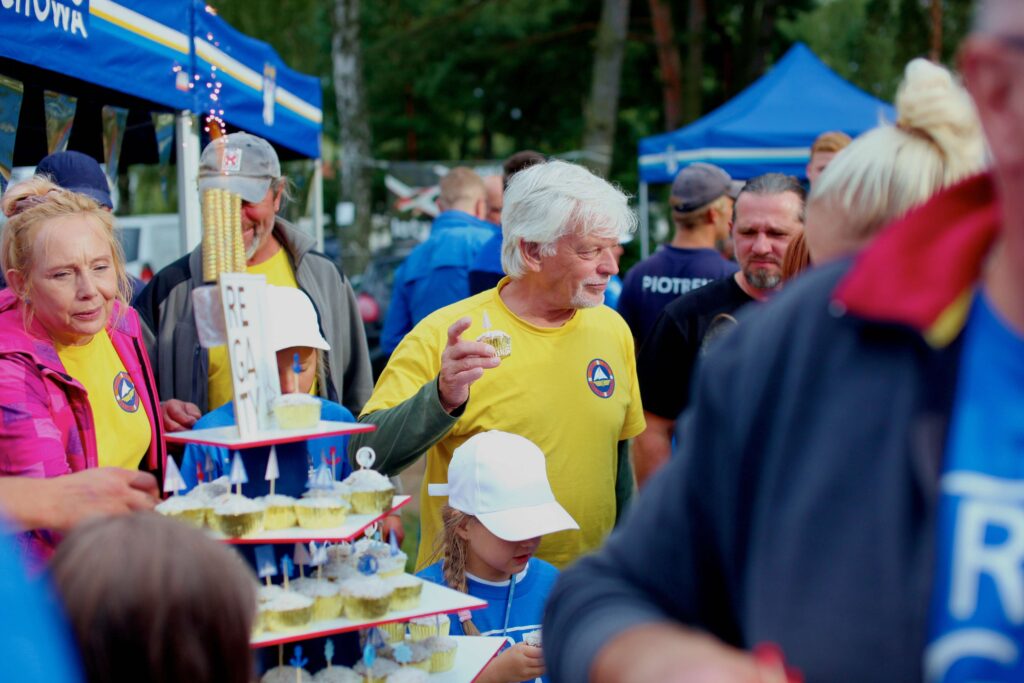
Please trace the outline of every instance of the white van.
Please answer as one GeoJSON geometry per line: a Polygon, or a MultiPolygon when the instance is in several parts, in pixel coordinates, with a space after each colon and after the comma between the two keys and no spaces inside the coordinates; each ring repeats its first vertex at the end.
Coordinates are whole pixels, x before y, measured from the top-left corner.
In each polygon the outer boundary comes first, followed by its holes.
{"type": "Polygon", "coordinates": [[[147,281],[154,274],[183,255],[180,245],[180,222],[178,214],[152,214],[146,215],[116,216],[116,223],[118,236],[124,250],[128,273],[147,281]]]}

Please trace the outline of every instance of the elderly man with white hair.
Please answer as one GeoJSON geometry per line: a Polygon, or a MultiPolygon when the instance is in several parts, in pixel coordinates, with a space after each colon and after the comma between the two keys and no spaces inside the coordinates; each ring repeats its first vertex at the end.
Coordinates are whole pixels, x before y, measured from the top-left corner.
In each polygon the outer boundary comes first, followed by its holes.
{"type": "Polygon", "coordinates": [[[445,483],[453,450],[476,433],[495,429],[522,435],[537,443],[547,456],[548,475],[557,499],[579,523],[580,530],[545,536],[537,555],[561,567],[601,544],[634,488],[625,442],[645,427],[636,376],[632,335],[623,320],[603,303],[607,280],[618,271],[614,251],[621,236],[635,229],[636,218],[622,192],[580,166],[554,160],[528,168],[513,177],[504,195],[502,263],[507,276],[494,288],[438,310],[420,322],[395,350],[359,420],[377,425],[378,431],[352,439],[351,451],[368,444],[377,451],[377,467],[389,475],[405,468],[426,451],[426,473],[422,486],[421,542],[416,567],[426,567],[441,526],[441,500],[427,496],[429,483],[445,483]],[[478,340],[487,331],[502,341],[494,346],[478,340]]]}

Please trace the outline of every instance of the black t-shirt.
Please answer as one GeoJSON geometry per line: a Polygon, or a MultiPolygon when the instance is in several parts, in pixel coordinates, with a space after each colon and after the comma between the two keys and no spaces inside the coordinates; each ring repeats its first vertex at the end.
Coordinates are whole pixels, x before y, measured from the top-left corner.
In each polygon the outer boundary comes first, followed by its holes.
{"type": "Polygon", "coordinates": [[[712,342],[736,323],[732,316],[737,310],[754,299],[741,289],[733,277],[725,277],[679,297],[665,307],[640,350],[637,363],[638,378],[644,410],[674,421],[688,404],[693,371],[699,357],[712,342]]]}

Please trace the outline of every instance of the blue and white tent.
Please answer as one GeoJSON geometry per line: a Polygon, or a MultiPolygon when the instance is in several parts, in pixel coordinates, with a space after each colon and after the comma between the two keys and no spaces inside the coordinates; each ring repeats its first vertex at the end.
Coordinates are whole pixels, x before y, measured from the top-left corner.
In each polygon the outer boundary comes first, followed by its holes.
{"type": "Polygon", "coordinates": [[[670,183],[681,168],[696,161],[713,163],[723,168],[735,178],[744,179],[772,171],[804,177],[811,143],[821,132],[839,130],[854,136],[878,125],[881,120],[895,120],[892,106],[868,94],[841,78],[826,65],[804,44],[796,43],[767,73],[728,102],[688,126],[672,132],[640,139],[639,162],[641,180],[646,183],[670,183]]]}
{"type": "Polygon", "coordinates": [[[203,114],[216,106],[230,126],[265,137],[276,145],[304,157],[319,158],[322,96],[319,79],[290,70],[270,46],[240,33],[212,13],[200,0],[134,0],[130,3],[110,0],[9,0],[0,5],[0,74],[5,62],[34,70],[36,84],[59,91],[63,79],[75,79],[71,95],[90,90],[126,96],[132,103],[150,105],[153,110],[190,111],[203,114]],[[211,102],[206,84],[212,81],[222,83],[216,100],[211,102]],[[55,80],[43,82],[51,74],[55,80]]]}
{"type": "MultiPolygon", "coordinates": [[[[99,110],[104,104],[130,109],[121,159],[127,163],[153,162],[156,148],[149,122],[150,112],[170,112],[179,116],[175,128],[178,187],[195,187],[200,137],[187,111],[202,117],[213,111],[232,129],[245,130],[272,142],[284,158],[320,158],[322,119],[322,96],[320,79],[291,70],[269,45],[239,33],[198,0],[6,0],[0,3],[0,74],[24,82],[25,92],[14,152],[15,165],[33,165],[46,153],[41,90],[53,90],[79,99],[69,146],[100,157],[99,110]]],[[[187,232],[183,236],[183,248],[198,243],[198,196],[194,191],[179,194],[179,213],[187,232]]],[[[322,233],[321,209],[313,210],[318,239],[322,233]]],[[[315,165],[314,187],[321,188],[320,164],[315,165]]]]}

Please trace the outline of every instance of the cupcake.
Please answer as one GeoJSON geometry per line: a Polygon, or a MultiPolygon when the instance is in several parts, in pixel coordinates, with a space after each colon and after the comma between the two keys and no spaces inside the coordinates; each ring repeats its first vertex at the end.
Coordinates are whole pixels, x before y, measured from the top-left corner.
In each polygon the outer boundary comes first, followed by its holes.
{"type": "Polygon", "coordinates": [[[259,585],[257,589],[257,599],[260,604],[270,602],[286,593],[281,585],[271,584],[269,585],[259,585]]]}
{"type": "Polygon", "coordinates": [[[350,501],[353,511],[357,514],[367,514],[378,515],[391,508],[394,492],[394,488],[389,479],[377,471],[369,469],[361,469],[352,473],[345,481],[350,493],[350,501]]]}
{"type": "Polygon", "coordinates": [[[409,625],[410,638],[414,641],[423,641],[431,637],[442,635],[447,636],[450,631],[450,620],[448,616],[442,614],[417,618],[410,620],[409,625]]]}
{"type": "Polygon", "coordinates": [[[172,496],[156,506],[154,510],[162,515],[183,521],[196,527],[202,528],[205,524],[206,518],[210,508],[209,504],[196,498],[191,498],[187,496],[172,496]]]}
{"type": "Polygon", "coordinates": [[[342,666],[330,666],[319,671],[312,679],[314,683],[364,683],[364,678],[348,667],[342,666]]]}
{"type": "Polygon", "coordinates": [[[533,647],[542,647],[541,629],[536,630],[523,634],[522,642],[533,647]]]}
{"type": "Polygon", "coordinates": [[[266,615],[266,625],[269,630],[276,631],[286,630],[307,625],[312,618],[314,600],[306,596],[286,590],[282,595],[264,604],[266,615]]]}
{"type": "Polygon", "coordinates": [[[290,589],[294,592],[313,599],[312,621],[321,621],[339,618],[343,610],[344,600],[341,594],[339,585],[325,579],[305,578],[300,578],[290,581],[290,589]]]}
{"type": "Polygon", "coordinates": [[[394,661],[378,657],[374,662],[372,667],[366,667],[365,663],[361,660],[354,666],[354,672],[370,683],[386,683],[386,678],[400,669],[394,661]]]}
{"type": "Polygon", "coordinates": [[[357,621],[382,618],[388,611],[393,590],[384,580],[378,577],[371,576],[347,580],[342,585],[342,591],[345,596],[345,613],[348,618],[357,621]]]}
{"type": "Polygon", "coordinates": [[[260,680],[260,683],[295,683],[299,681],[302,683],[312,683],[315,679],[307,670],[289,666],[277,666],[267,671],[260,680]]]}
{"type": "Polygon", "coordinates": [[[297,524],[295,506],[296,500],[289,496],[275,494],[256,499],[265,506],[264,528],[268,530],[276,530],[290,528],[297,524]]]}
{"type": "Polygon", "coordinates": [[[385,683],[427,683],[429,679],[428,674],[418,668],[403,667],[388,676],[385,683]]]}
{"type": "Polygon", "coordinates": [[[230,493],[230,483],[228,477],[221,477],[210,482],[200,483],[191,491],[186,496],[192,498],[208,503],[212,505],[217,499],[230,493]]]}
{"type": "Polygon", "coordinates": [[[239,495],[229,494],[218,499],[209,517],[212,527],[226,536],[233,537],[239,537],[258,533],[263,530],[264,514],[263,506],[258,502],[239,495]]]}
{"type": "Polygon", "coordinates": [[[343,542],[328,547],[326,551],[329,564],[330,563],[341,562],[345,562],[353,555],[353,545],[347,542],[343,542]]]}
{"type": "Polygon", "coordinates": [[[273,401],[272,408],[279,429],[286,430],[308,429],[316,426],[320,422],[321,404],[318,398],[307,394],[296,393],[282,394],[273,401]]]}
{"type": "Polygon", "coordinates": [[[333,497],[305,497],[297,501],[295,505],[295,510],[299,526],[308,529],[321,529],[341,526],[344,522],[347,512],[347,508],[341,499],[333,497]]]}
{"type": "Polygon", "coordinates": [[[329,562],[323,569],[323,576],[328,579],[339,584],[343,584],[350,580],[362,578],[363,576],[356,568],[355,566],[346,562],[329,562]]]}
{"type": "Polygon", "coordinates": [[[511,355],[511,337],[505,332],[498,330],[488,330],[479,336],[476,340],[490,346],[494,349],[499,357],[503,359],[511,355]]]}
{"type": "Polygon", "coordinates": [[[429,648],[422,642],[410,642],[405,643],[409,651],[409,657],[408,662],[403,664],[403,666],[415,668],[427,673],[431,672],[431,658],[432,654],[429,648]]]}
{"type": "Polygon", "coordinates": [[[377,627],[387,642],[390,643],[402,642],[406,634],[406,622],[390,622],[392,623],[378,624],[377,627]]]}
{"type": "Polygon", "coordinates": [[[421,580],[411,575],[403,573],[397,576],[388,577],[385,579],[393,591],[390,607],[393,610],[402,610],[413,609],[418,606],[423,585],[421,580]]]}
{"type": "Polygon", "coordinates": [[[424,641],[424,646],[428,648],[431,654],[431,673],[437,673],[447,671],[454,667],[457,647],[457,641],[448,636],[435,636],[424,641]]]}

